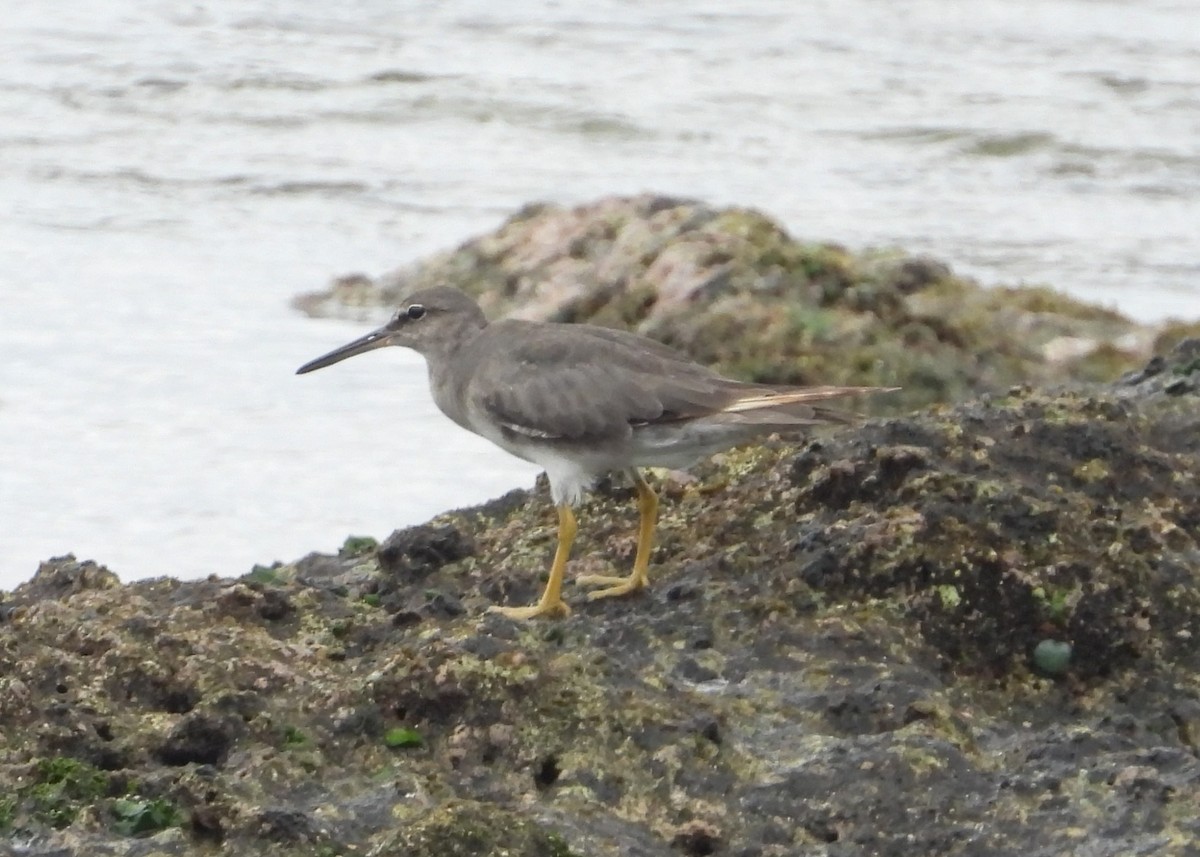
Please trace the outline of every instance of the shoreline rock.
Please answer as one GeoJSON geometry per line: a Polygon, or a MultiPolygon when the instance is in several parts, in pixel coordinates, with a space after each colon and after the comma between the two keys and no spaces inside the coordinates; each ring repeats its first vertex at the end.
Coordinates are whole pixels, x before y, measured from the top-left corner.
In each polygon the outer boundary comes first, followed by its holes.
{"type": "Polygon", "coordinates": [[[637,197],[612,197],[569,208],[544,204],[527,205],[492,232],[375,280],[359,273],[341,278],[327,291],[297,297],[295,306],[308,314],[382,321],[408,292],[445,282],[475,295],[491,318],[511,315],[538,320],[586,322],[629,328],[678,348],[728,374],[764,383],[899,385],[902,393],[867,405],[892,414],[939,402],[956,401],[1023,382],[1035,385],[1112,380],[1190,335],[1200,335],[1200,322],[1141,325],[1117,313],[1040,286],[986,288],[954,274],[944,262],[887,249],[853,253],[838,245],[800,241],[767,216],[745,208],[714,208],[700,202],[645,194],[637,197]]]}
{"type": "MultiPolygon", "coordinates": [[[[628,601],[590,604],[569,591],[577,612],[566,621],[521,624],[482,612],[487,604],[534,598],[551,548],[553,514],[543,485],[397,533],[381,546],[355,539],[337,556],[314,555],[237,579],[119,581],[96,564],[59,557],[0,603],[0,779],[0,828],[18,854],[201,854],[218,842],[230,854],[760,855],[1149,853],[1190,856],[1200,838],[1200,540],[1200,341],[1193,340],[1116,384],[1051,392],[1031,389],[867,424],[793,448],[780,442],[716,457],[688,484],[668,483],[650,593],[628,601]],[[1035,654],[1045,640],[1067,646],[1065,662],[1042,670],[1035,654]]],[[[581,536],[570,574],[631,559],[632,489],[607,482],[580,508],[581,536]]]]}
{"type": "MultiPolygon", "coordinates": [[[[1044,290],[983,290],[931,262],[901,259],[881,274],[843,250],[800,246],[759,215],[644,197],[563,212],[531,207],[505,228],[550,236],[527,247],[503,230],[406,277],[479,272],[500,313],[535,281],[490,285],[515,264],[548,275],[537,313],[628,323],[755,375],[767,355],[733,347],[742,325],[765,332],[763,348],[781,347],[786,377],[831,382],[899,382],[915,388],[900,408],[939,399],[935,406],[790,444],[777,441],[716,456],[685,482],[666,480],[649,593],[623,601],[589,603],[568,586],[575,613],[566,621],[519,623],[482,612],[489,604],[532,602],[547,568],[556,520],[544,484],[392,534],[384,543],[352,537],[337,555],[314,554],[235,578],[122,582],[101,564],[59,556],[0,603],[0,852],[27,855],[389,855],[684,856],[1020,855],[1152,853],[1196,857],[1200,818],[1200,342],[1180,326],[1158,336],[1175,347],[1135,366],[1155,332],[1044,290]],[[594,266],[620,287],[593,305],[548,274],[576,269],[563,258],[594,266]],[[668,297],[634,300],[649,271],[670,269],[668,297]],[[652,221],[593,235],[594,224],[627,215],[631,205],[652,221]],[[649,247],[630,270],[603,247],[649,247]],[[745,245],[725,245],[731,222],[744,223],[745,245]],[[694,266],[698,247],[733,255],[694,266]],[[1086,354],[1062,336],[1102,343],[1086,354]],[[771,250],[743,259],[737,246],[771,250]]],[[[579,508],[580,534],[567,576],[624,569],[632,560],[636,514],[630,486],[608,479],[579,508]]]]}

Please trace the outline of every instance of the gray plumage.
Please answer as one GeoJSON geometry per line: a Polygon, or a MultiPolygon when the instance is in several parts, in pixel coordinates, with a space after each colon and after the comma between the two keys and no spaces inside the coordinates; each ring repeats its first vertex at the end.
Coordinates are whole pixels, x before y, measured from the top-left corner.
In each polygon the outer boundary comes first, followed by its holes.
{"type": "MultiPolygon", "coordinates": [[[[583,442],[623,440],[647,426],[675,423],[722,413],[726,408],[749,397],[774,397],[776,405],[757,412],[744,410],[742,420],[792,426],[840,419],[833,412],[796,400],[786,401],[788,390],[727,379],[659,343],[627,332],[588,325],[546,324],[504,320],[486,327],[463,351],[463,360],[453,371],[465,385],[470,401],[510,429],[539,437],[583,442]],[[501,351],[505,359],[493,359],[501,351]]],[[[844,395],[828,387],[827,395],[844,395]]]]}
{"type": "Polygon", "coordinates": [[[545,469],[559,516],[558,542],[543,594],[532,607],[491,607],[515,619],[567,615],[571,611],[561,596],[566,564],[577,529],[571,508],[601,473],[623,469],[634,482],[640,516],[638,547],[630,576],[584,575],[579,583],[604,587],[589,594],[590,600],[627,595],[645,587],[658,505],[657,497],[638,469],[643,466],[684,467],[711,453],[771,432],[794,432],[822,423],[846,422],[851,416],[820,404],[826,400],[881,388],[768,386],[728,379],[663,345],[635,334],[600,327],[507,320],[489,324],[475,301],[456,289],[441,287],[412,294],[386,325],[299,368],[303,374],[375,348],[391,345],[409,346],[426,356],[432,394],[438,407],[459,425],[486,438],[502,448],[545,469]]]}
{"type": "Polygon", "coordinates": [[[546,469],[556,503],[574,503],[602,472],[648,466],[685,467],[711,453],[772,432],[796,432],[818,424],[847,422],[853,416],[818,403],[828,399],[872,391],[878,388],[770,386],[728,379],[663,344],[629,332],[590,325],[503,320],[489,324],[474,300],[456,288],[440,287],[412,294],[385,326],[300,368],[301,374],[388,344],[411,347],[426,356],[433,397],[439,408],[459,425],[546,469]]]}

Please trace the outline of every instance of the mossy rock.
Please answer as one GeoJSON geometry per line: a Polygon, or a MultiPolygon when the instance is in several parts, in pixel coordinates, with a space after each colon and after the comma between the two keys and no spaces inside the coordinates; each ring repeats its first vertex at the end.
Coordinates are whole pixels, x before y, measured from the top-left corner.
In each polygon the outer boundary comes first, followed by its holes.
{"type": "Polygon", "coordinates": [[[470,801],[452,801],[429,812],[418,813],[401,824],[398,830],[376,846],[371,853],[377,857],[575,857],[561,836],[527,817],[497,805],[470,801]]]}
{"type": "Polygon", "coordinates": [[[887,249],[852,252],[838,245],[797,239],[765,214],[744,207],[716,208],[691,200],[646,195],[608,198],[573,207],[538,204],[525,207],[492,232],[372,282],[360,276],[342,279],[328,292],[297,298],[297,304],[312,314],[383,314],[413,291],[439,284],[454,285],[476,296],[490,317],[512,315],[545,321],[584,322],[631,329],[664,342],[732,376],[766,383],[886,385],[902,387],[897,394],[865,403],[873,412],[896,413],[936,402],[950,402],[1017,384],[1112,380],[1149,358],[1157,336],[1163,349],[1187,333],[1182,325],[1152,328],[1044,286],[984,288],[939,261],[887,249]]]}
{"type": "MultiPolygon", "coordinates": [[[[545,483],[396,534],[369,553],[312,554],[260,578],[120,581],[101,565],[60,556],[0,601],[0,779],[15,786],[0,798],[0,842],[32,855],[254,854],[258,857],[330,857],[354,854],[586,854],[590,857],[728,854],[931,854],[1150,853],[1191,857],[1200,797],[1200,542],[1200,340],[1187,340],[1114,384],[1048,389],[1026,387],[790,443],[779,440],[714,456],[687,480],[656,473],[662,503],[647,592],[593,603],[570,582],[563,593],[575,611],[567,620],[519,623],[485,609],[532,602],[544,584],[557,519],[545,483]]],[[[582,505],[569,575],[627,572],[635,550],[636,494],[621,479],[603,479],[582,505]]]]}

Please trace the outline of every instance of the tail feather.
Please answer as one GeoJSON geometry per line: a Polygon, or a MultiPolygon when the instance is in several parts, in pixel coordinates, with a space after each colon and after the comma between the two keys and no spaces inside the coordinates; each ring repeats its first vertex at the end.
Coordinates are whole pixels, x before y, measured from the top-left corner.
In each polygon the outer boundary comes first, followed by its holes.
{"type": "Polygon", "coordinates": [[[800,388],[784,388],[766,391],[756,390],[736,399],[722,409],[721,414],[736,421],[750,424],[777,425],[781,427],[853,422],[859,417],[852,412],[813,404],[825,400],[849,396],[892,391],[900,388],[820,386],[800,388]]]}
{"type": "Polygon", "coordinates": [[[817,425],[857,423],[861,415],[817,403],[841,397],[888,391],[899,388],[847,387],[772,388],[755,385],[739,385],[723,407],[685,420],[661,420],[634,426],[634,465],[686,468],[707,455],[772,434],[788,437],[802,437],[817,425]]]}
{"type": "Polygon", "coordinates": [[[826,407],[794,406],[790,409],[780,408],[764,408],[752,411],[724,412],[711,417],[724,423],[759,427],[766,431],[834,424],[851,424],[860,420],[862,416],[851,411],[826,407]]]}

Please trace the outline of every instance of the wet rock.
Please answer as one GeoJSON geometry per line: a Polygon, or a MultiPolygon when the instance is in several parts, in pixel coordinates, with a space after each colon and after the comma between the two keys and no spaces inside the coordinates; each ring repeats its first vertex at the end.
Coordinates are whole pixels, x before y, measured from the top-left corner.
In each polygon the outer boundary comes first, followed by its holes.
{"type": "Polygon", "coordinates": [[[218,765],[224,761],[236,737],[231,723],[224,719],[202,714],[189,714],[173,727],[155,753],[164,764],[175,766],[191,764],[218,765]]]}
{"type": "Polygon", "coordinates": [[[452,618],[463,615],[467,612],[461,600],[449,593],[435,592],[428,595],[422,611],[434,618],[452,618]]]}
{"type": "Polygon", "coordinates": [[[262,837],[269,841],[292,844],[318,843],[322,838],[318,824],[306,814],[300,811],[283,809],[268,809],[261,812],[258,817],[262,837]]]}
{"type": "Polygon", "coordinates": [[[715,680],[719,678],[719,673],[709,667],[700,664],[694,659],[689,657],[681,660],[675,669],[675,674],[680,678],[693,683],[701,683],[715,680]]]}
{"type": "Polygon", "coordinates": [[[403,583],[419,582],[440,567],[470,555],[474,549],[471,542],[460,530],[450,524],[437,527],[422,526],[396,531],[389,536],[379,548],[378,555],[380,566],[383,572],[403,583]]]}
{"type": "Polygon", "coordinates": [[[792,462],[797,513],[813,522],[793,545],[803,581],[828,593],[854,592],[864,597],[909,591],[903,601],[920,621],[926,639],[954,661],[1007,672],[1016,658],[1024,660],[1054,628],[1073,649],[1071,672],[1077,676],[1099,675],[1129,666],[1153,646],[1190,645],[1195,607],[1185,579],[1172,572],[1194,550],[1190,536],[1169,547],[1161,536],[1191,525],[1200,493],[1174,475],[1195,465],[1189,438],[1198,423],[1195,414],[1176,410],[1161,391],[1148,387],[1139,403],[1111,394],[1020,394],[1006,401],[966,405],[940,416],[928,415],[866,428],[855,440],[811,446],[792,462]],[[834,548],[827,538],[836,516],[859,537],[853,546],[834,548]],[[881,514],[845,515],[844,511],[878,505],[881,514]],[[1145,637],[1153,626],[1157,644],[1145,637]]]}

